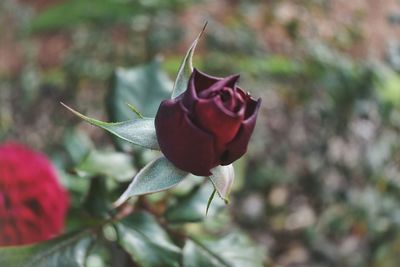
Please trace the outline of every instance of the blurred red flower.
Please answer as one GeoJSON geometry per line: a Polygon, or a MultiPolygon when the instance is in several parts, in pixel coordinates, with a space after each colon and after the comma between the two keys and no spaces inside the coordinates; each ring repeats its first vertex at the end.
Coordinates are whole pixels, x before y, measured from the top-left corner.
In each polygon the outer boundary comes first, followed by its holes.
{"type": "Polygon", "coordinates": [[[19,144],[13,143],[7,143],[0,146],[0,246],[19,245],[28,244],[49,239],[60,233],[64,226],[64,222],[69,203],[67,193],[61,186],[57,180],[57,175],[49,160],[43,155],[37,153],[19,144]]]}

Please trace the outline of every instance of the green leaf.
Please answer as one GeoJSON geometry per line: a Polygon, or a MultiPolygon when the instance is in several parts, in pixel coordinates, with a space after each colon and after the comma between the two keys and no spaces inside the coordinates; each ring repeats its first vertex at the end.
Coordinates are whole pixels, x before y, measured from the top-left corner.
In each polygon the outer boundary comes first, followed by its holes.
{"type": "Polygon", "coordinates": [[[183,180],[189,173],[178,169],[164,157],[160,157],[146,165],[144,168],[140,170],[131,183],[128,188],[115,203],[114,205],[118,206],[124,202],[131,197],[160,191],[165,190],[174,186],[183,180]]]}
{"type": "MultiPolygon", "coordinates": [[[[200,184],[187,193],[185,196],[177,198],[176,203],[170,205],[167,210],[165,214],[166,219],[171,223],[178,223],[197,222],[201,221],[205,219],[207,206],[207,201],[210,197],[210,193],[213,192],[213,186],[210,182],[205,184],[200,184]]],[[[209,216],[213,216],[217,213],[220,208],[224,206],[224,202],[220,199],[216,199],[216,200],[209,210],[209,216]]],[[[201,177],[195,177],[199,179],[201,177]]]]}
{"type": "Polygon", "coordinates": [[[86,134],[75,129],[71,129],[66,132],[66,133],[64,137],[64,146],[70,157],[75,164],[79,163],[88,153],[92,148],[93,146],[91,141],[86,134]]]}
{"type": "Polygon", "coordinates": [[[239,233],[235,233],[229,235],[222,239],[215,241],[206,241],[200,242],[194,239],[187,240],[183,250],[183,267],[201,267],[205,266],[210,267],[264,267],[263,263],[267,257],[260,248],[254,246],[252,242],[245,236],[239,233]]]}
{"type": "Polygon", "coordinates": [[[133,177],[137,170],[133,166],[133,159],[131,155],[125,153],[115,152],[105,152],[93,150],[82,160],[77,167],[76,165],[76,170],[81,174],[93,176],[94,175],[103,175],[114,178],[118,181],[124,182],[129,180],[133,177]]]}
{"type": "Polygon", "coordinates": [[[113,78],[112,83],[107,100],[109,114],[111,119],[115,121],[124,121],[132,118],[132,105],[134,108],[136,114],[138,110],[144,117],[155,117],[157,111],[161,101],[168,98],[171,92],[172,82],[168,77],[166,73],[162,71],[161,67],[160,60],[154,60],[154,61],[146,65],[133,68],[118,68],[115,73],[113,78]],[[125,105],[130,103],[131,107],[125,105]]]}
{"type": "Polygon", "coordinates": [[[46,242],[33,245],[17,247],[8,247],[0,249],[0,266],[9,267],[83,267],[85,263],[85,258],[93,237],[92,236],[92,232],[88,231],[83,231],[76,233],[68,234],[46,242]]]}
{"type": "Polygon", "coordinates": [[[90,118],[61,103],[65,107],[77,116],[91,124],[99,127],[122,139],[134,144],[147,148],[152,149],[158,150],[159,148],[155,131],[154,122],[154,118],[136,119],[122,122],[112,123],[105,122],[90,118]]]}
{"type": "Polygon", "coordinates": [[[234,170],[232,164],[225,166],[218,166],[212,169],[211,172],[212,174],[209,178],[210,180],[214,186],[219,196],[227,203],[229,203],[229,196],[234,180],[234,175],[235,177],[234,170]]]}
{"type": "Polygon", "coordinates": [[[175,98],[181,94],[187,89],[188,83],[190,76],[193,71],[192,58],[196,47],[200,38],[205,30],[206,26],[207,26],[207,22],[206,22],[202,30],[193,42],[186,54],[179,68],[177,76],[174,84],[172,93],[171,98],[175,98]]]}
{"type": "Polygon", "coordinates": [[[108,194],[107,186],[105,177],[98,176],[91,179],[90,186],[84,201],[80,206],[82,208],[87,212],[94,218],[109,218],[109,211],[111,207],[110,203],[107,198],[108,194]]]}
{"type": "Polygon", "coordinates": [[[132,259],[142,267],[180,267],[181,249],[172,243],[168,235],[158,224],[154,217],[147,213],[143,212],[137,212],[116,225],[119,235],[119,243],[132,257],[132,259]]]}

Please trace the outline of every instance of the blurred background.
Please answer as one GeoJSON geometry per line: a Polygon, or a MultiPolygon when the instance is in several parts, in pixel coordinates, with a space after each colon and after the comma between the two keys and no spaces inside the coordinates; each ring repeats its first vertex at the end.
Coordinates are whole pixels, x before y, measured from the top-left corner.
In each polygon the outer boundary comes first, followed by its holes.
{"type": "MultiPolygon", "coordinates": [[[[71,209],[69,228],[74,228],[82,199],[87,199],[90,182],[81,173],[102,170],[112,152],[128,151],[136,165],[126,165],[122,179],[132,177],[139,165],[153,156],[138,152],[122,143],[117,143],[103,131],[80,122],[60,105],[61,101],[93,117],[109,121],[129,118],[125,105],[128,99],[147,115],[154,113],[149,101],[160,101],[170,88],[184,53],[205,22],[209,24],[196,52],[194,64],[203,71],[218,76],[241,73],[240,86],[263,99],[262,109],[247,155],[236,164],[237,177],[231,203],[217,218],[206,219],[208,233],[217,235],[232,227],[246,233],[261,249],[267,260],[266,266],[321,267],[347,266],[400,267],[400,86],[400,0],[300,0],[296,1],[252,0],[124,0],[1,0],[0,5],[0,141],[16,140],[47,153],[63,173],[63,182],[72,193],[76,210],[71,209]],[[143,95],[142,88],[156,88],[160,92],[143,95]],[[98,152],[88,164],[86,155],[88,150],[98,152]],[[135,76],[149,77],[143,82],[135,76]]],[[[167,206],[162,195],[151,198],[157,210],[167,206]]],[[[189,229],[202,233],[197,224],[188,224],[189,229]]],[[[167,218],[178,221],[182,219],[170,212],[167,218]]]]}

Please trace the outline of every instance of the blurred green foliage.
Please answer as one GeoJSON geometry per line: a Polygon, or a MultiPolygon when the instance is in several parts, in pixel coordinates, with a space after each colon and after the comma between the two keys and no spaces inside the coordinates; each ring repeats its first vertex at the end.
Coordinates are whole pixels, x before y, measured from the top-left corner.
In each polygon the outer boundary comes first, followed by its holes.
{"type": "Polygon", "coordinates": [[[89,2],[76,0],[68,0],[62,2],[47,9],[43,12],[33,18],[31,22],[30,30],[34,32],[39,32],[53,30],[71,29],[86,23],[92,24],[98,27],[112,23],[131,23],[133,17],[140,15],[149,15],[160,10],[179,10],[195,1],[173,0],[163,0],[139,1],[127,0],[123,1],[109,0],[94,0],[89,2]]]}

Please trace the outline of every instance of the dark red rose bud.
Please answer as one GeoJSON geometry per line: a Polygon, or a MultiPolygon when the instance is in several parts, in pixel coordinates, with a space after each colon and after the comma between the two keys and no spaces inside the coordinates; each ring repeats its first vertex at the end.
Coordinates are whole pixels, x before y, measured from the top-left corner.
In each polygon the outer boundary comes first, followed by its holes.
{"type": "Polygon", "coordinates": [[[189,81],[187,90],[174,99],[162,101],[155,119],[156,133],[160,148],[166,158],[179,168],[199,176],[209,176],[211,169],[219,165],[228,165],[242,156],[246,151],[249,140],[255,126],[257,116],[260,105],[261,99],[255,100],[236,85],[240,75],[234,75],[223,78],[213,77],[194,69],[189,81]]]}
{"type": "Polygon", "coordinates": [[[58,183],[56,174],[50,162],[42,155],[34,152],[18,144],[9,143],[0,145],[0,246],[19,245],[28,244],[49,239],[60,233],[63,229],[65,216],[68,206],[68,196],[66,192],[58,183]]]}

